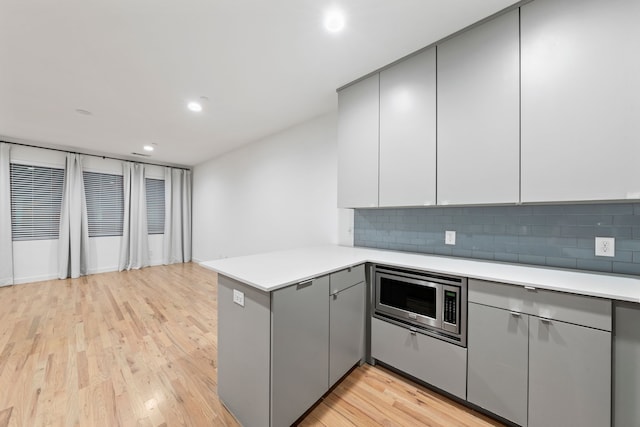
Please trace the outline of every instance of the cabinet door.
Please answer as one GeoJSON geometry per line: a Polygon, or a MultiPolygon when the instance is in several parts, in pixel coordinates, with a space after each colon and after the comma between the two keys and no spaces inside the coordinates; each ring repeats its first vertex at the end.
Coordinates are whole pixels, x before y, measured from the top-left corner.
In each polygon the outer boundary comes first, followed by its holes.
{"type": "Polygon", "coordinates": [[[317,401],[328,389],[329,302],[327,297],[329,293],[329,277],[325,276],[311,281],[277,290],[272,293],[271,336],[271,426],[289,426],[317,401]]]}
{"type": "Polygon", "coordinates": [[[379,78],[377,74],[362,81],[356,83],[342,90],[338,94],[338,207],[348,208],[367,207],[378,207],[378,152],[379,96],[379,78]]]}
{"type": "Polygon", "coordinates": [[[330,296],[330,335],[329,350],[329,388],[333,385],[352,367],[364,358],[365,310],[365,283],[363,282],[330,296]]]}
{"type": "Polygon", "coordinates": [[[371,356],[375,359],[402,371],[462,399],[466,399],[467,359],[467,349],[417,332],[412,332],[408,329],[376,318],[371,318],[371,356]]]}
{"type": "Polygon", "coordinates": [[[522,202],[591,200],[640,198],[640,181],[637,173],[640,154],[640,95],[640,55],[631,53],[640,51],[640,3],[636,0],[536,0],[521,7],[522,75],[522,202]]]}
{"type": "Polygon", "coordinates": [[[514,10],[446,41],[438,46],[438,139],[437,162],[438,204],[514,203],[519,201],[519,23],[518,10],[514,10]]]}
{"type": "Polygon", "coordinates": [[[599,330],[556,321],[545,321],[537,317],[531,316],[529,334],[529,427],[567,426],[596,427],[608,426],[611,422],[611,333],[599,330]]]}
{"type": "Polygon", "coordinates": [[[468,310],[468,369],[467,400],[506,419],[522,426],[527,425],[527,388],[528,366],[528,326],[529,316],[483,305],[470,303],[468,310]]]}
{"type": "Polygon", "coordinates": [[[380,149],[379,198],[380,206],[414,206],[435,204],[436,176],[436,55],[434,47],[390,67],[380,73],[380,149]]]}
{"type": "Polygon", "coordinates": [[[616,427],[635,426],[640,426],[640,387],[640,338],[640,305],[636,303],[617,302],[615,310],[615,321],[616,325],[613,342],[614,348],[614,393],[615,397],[614,418],[616,427]]]}

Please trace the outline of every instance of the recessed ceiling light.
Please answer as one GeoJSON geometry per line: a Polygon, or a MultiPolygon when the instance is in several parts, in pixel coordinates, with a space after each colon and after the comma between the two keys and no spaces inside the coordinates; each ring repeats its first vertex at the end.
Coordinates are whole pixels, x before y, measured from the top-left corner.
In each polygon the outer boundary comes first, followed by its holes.
{"type": "Polygon", "coordinates": [[[202,105],[198,102],[193,101],[188,103],[187,107],[190,111],[197,112],[201,112],[202,110],[202,105]]]}
{"type": "Polygon", "coordinates": [[[146,151],[150,152],[154,150],[154,147],[151,145],[145,145],[144,144],[143,149],[146,151]]]}
{"type": "Polygon", "coordinates": [[[336,9],[332,9],[325,12],[324,25],[326,30],[332,33],[337,33],[344,29],[345,25],[345,18],[344,13],[340,10],[336,9]]]}

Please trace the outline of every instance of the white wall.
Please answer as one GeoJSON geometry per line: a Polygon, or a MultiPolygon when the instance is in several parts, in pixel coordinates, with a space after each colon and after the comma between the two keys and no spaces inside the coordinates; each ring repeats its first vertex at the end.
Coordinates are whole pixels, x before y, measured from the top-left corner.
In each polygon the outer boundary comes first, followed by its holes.
{"type": "MultiPolygon", "coordinates": [[[[14,269],[14,283],[23,283],[54,279],[57,278],[58,266],[58,259],[57,250],[58,240],[36,240],[32,241],[13,241],[14,269]]],[[[89,238],[89,274],[117,270],[121,240],[121,236],[89,238]]],[[[11,162],[50,167],[65,168],[66,153],[37,148],[11,145],[11,162]]],[[[83,156],[83,168],[89,171],[122,175],[121,161],[89,156],[83,156]]],[[[149,239],[150,265],[162,265],[163,235],[150,235],[149,239]]],[[[146,170],[146,176],[150,178],[164,179],[163,167],[147,165],[146,170]]]]}
{"type": "Polygon", "coordinates": [[[309,121],[194,167],[193,184],[193,259],[200,261],[296,247],[335,243],[352,244],[353,211],[337,209],[337,167],[336,114],[332,113],[309,121]]]}

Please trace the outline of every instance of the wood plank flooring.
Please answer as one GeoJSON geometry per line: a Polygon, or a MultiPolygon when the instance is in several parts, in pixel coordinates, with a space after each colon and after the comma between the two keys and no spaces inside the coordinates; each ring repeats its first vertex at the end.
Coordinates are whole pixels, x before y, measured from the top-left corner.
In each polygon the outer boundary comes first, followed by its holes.
{"type": "MultiPolygon", "coordinates": [[[[217,279],[215,274],[190,263],[155,267],[120,273],[106,273],[74,279],[50,281],[0,288],[0,427],[80,426],[238,426],[237,422],[221,403],[216,393],[217,315],[217,279]]],[[[384,369],[365,365],[354,370],[306,416],[300,425],[309,426],[495,426],[501,425],[384,369]]]]}

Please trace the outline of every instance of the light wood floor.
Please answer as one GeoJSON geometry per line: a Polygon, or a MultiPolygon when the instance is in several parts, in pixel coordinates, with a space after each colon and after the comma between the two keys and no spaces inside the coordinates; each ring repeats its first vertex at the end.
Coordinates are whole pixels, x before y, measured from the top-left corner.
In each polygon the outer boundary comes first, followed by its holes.
{"type": "MultiPolygon", "coordinates": [[[[194,264],[177,264],[121,273],[107,273],[75,279],[50,281],[0,288],[0,426],[237,426],[237,422],[221,404],[216,393],[216,337],[217,284],[216,275],[194,264]]],[[[415,385],[384,369],[365,365],[356,369],[306,416],[300,425],[311,426],[494,426],[500,425],[426,389],[415,385]]]]}

